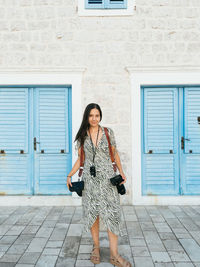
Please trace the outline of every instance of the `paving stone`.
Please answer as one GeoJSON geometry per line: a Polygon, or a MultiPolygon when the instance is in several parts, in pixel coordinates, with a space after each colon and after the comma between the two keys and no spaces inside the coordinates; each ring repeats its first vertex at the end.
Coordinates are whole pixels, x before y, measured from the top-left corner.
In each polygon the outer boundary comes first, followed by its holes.
{"type": "Polygon", "coordinates": [[[20,259],[18,263],[27,264],[34,264],[36,263],[38,259],[41,254],[42,253],[36,252],[25,252],[20,259]]]}
{"type": "Polygon", "coordinates": [[[13,225],[6,225],[2,224],[1,226],[0,224],[0,235],[5,235],[12,226],[13,225]]]}
{"type": "Polygon", "coordinates": [[[20,254],[7,254],[7,253],[3,255],[4,256],[0,258],[0,262],[15,262],[16,263],[19,259],[21,256],[20,254]]]}
{"type": "Polygon", "coordinates": [[[27,249],[27,252],[41,252],[45,246],[45,245],[47,241],[47,239],[45,238],[34,238],[31,242],[27,249]]]}
{"type": "Polygon", "coordinates": [[[155,263],[155,267],[174,267],[174,264],[172,263],[166,262],[168,263],[155,263]]]}
{"type": "Polygon", "coordinates": [[[55,227],[55,226],[57,222],[58,221],[52,220],[44,220],[43,225],[42,223],[42,227],[55,227]]]}
{"type": "Polygon", "coordinates": [[[177,240],[164,240],[163,242],[165,247],[166,247],[167,250],[179,251],[183,251],[183,248],[177,240]]]}
{"type": "Polygon", "coordinates": [[[41,255],[36,265],[34,266],[37,267],[54,267],[57,259],[57,256],[50,255],[46,256],[48,255],[41,255]]]}
{"type": "Polygon", "coordinates": [[[51,234],[54,228],[50,227],[52,228],[48,227],[44,227],[42,226],[38,231],[35,236],[36,237],[45,237],[46,238],[50,237],[51,234]]]}
{"type": "Polygon", "coordinates": [[[183,251],[168,251],[168,253],[170,256],[172,260],[172,261],[179,262],[183,261],[184,262],[190,262],[190,260],[186,253],[183,251]]]}
{"type": "Polygon", "coordinates": [[[52,240],[47,242],[45,247],[48,248],[61,248],[63,244],[63,241],[56,241],[52,240]]]}
{"type": "Polygon", "coordinates": [[[146,243],[144,239],[132,238],[130,238],[130,245],[133,246],[137,246],[135,247],[142,246],[146,246],[146,243]]]}
{"type": "Polygon", "coordinates": [[[168,224],[171,228],[179,228],[183,227],[183,226],[180,221],[176,218],[167,218],[166,220],[168,224]]]}
{"type": "Polygon", "coordinates": [[[92,250],[93,246],[91,245],[80,245],[79,249],[79,253],[90,253],[92,250]]]}
{"type": "Polygon", "coordinates": [[[11,244],[1,244],[0,247],[0,252],[5,252],[9,249],[10,245],[11,244]]]}
{"type": "Polygon", "coordinates": [[[23,245],[28,244],[26,245],[30,244],[34,237],[34,235],[33,234],[27,235],[29,234],[25,235],[27,234],[22,234],[19,236],[18,237],[14,243],[15,244],[25,244],[23,245]]]}
{"type": "Polygon", "coordinates": [[[192,261],[200,261],[200,246],[192,239],[180,239],[180,241],[186,251],[188,255],[192,261]]]}
{"type": "Polygon", "coordinates": [[[161,223],[156,223],[154,224],[158,232],[172,232],[172,231],[168,225],[166,224],[168,223],[163,223],[165,222],[161,223]]]}
{"type": "Polygon", "coordinates": [[[171,262],[171,260],[167,252],[151,252],[152,258],[154,262],[171,262]]]}
{"type": "Polygon", "coordinates": [[[174,262],[174,266],[177,267],[193,267],[196,265],[194,265],[190,262],[186,263],[180,262],[174,262]]]}
{"type": "Polygon", "coordinates": [[[102,262],[99,264],[94,266],[103,267],[109,267],[113,266],[109,263],[102,262]]]}
{"type": "Polygon", "coordinates": [[[80,238],[81,237],[77,237],[69,236],[68,238],[67,236],[64,242],[63,246],[60,252],[60,257],[68,258],[72,257],[70,258],[76,258],[76,257],[78,253],[80,238]]]}
{"type": "Polygon", "coordinates": [[[22,233],[22,234],[26,235],[24,234],[29,234],[27,235],[32,234],[36,234],[36,233],[40,227],[40,225],[34,226],[36,225],[29,225],[27,226],[26,226],[22,233]]]}
{"type": "Polygon", "coordinates": [[[141,230],[140,223],[138,222],[126,222],[127,229],[129,238],[143,238],[143,235],[141,230]]]}
{"type": "Polygon", "coordinates": [[[94,266],[94,264],[89,260],[77,260],[76,263],[76,265],[74,266],[79,267],[83,267],[81,266],[85,267],[94,266]]]}
{"type": "Polygon", "coordinates": [[[169,232],[160,232],[159,235],[162,240],[176,240],[177,239],[175,235],[173,234],[175,233],[169,232]]]}
{"type": "Polygon", "coordinates": [[[82,226],[79,224],[71,224],[68,231],[67,236],[81,236],[82,232],[82,226]]]}
{"type": "Polygon", "coordinates": [[[59,255],[60,251],[60,248],[44,248],[43,252],[41,253],[44,255],[59,255]]]}
{"type": "Polygon", "coordinates": [[[149,230],[155,231],[155,227],[153,223],[151,222],[141,222],[140,225],[141,225],[141,229],[144,230],[149,231],[147,230],[151,231],[149,230]]]}
{"type": "Polygon", "coordinates": [[[20,244],[22,245],[18,244],[13,244],[7,251],[8,254],[23,254],[26,249],[28,245],[26,244],[20,244]]]}
{"type": "Polygon", "coordinates": [[[65,238],[66,234],[68,230],[69,225],[65,226],[67,225],[64,226],[66,227],[62,226],[55,227],[49,239],[50,240],[63,241],[65,238]]]}
{"type": "Polygon", "coordinates": [[[0,244],[12,244],[18,237],[18,235],[10,236],[4,235],[6,236],[2,236],[2,238],[0,240],[0,244]]]}
{"type": "Polygon", "coordinates": [[[190,234],[188,233],[178,233],[176,234],[175,234],[178,239],[188,239],[192,238],[190,234]]]}
{"type": "MultiPolygon", "coordinates": [[[[90,253],[80,253],[82,254],[78,254],[77,259],[80,260],[90,260],[90,253]]],[[[101,256],[101,253],[100,254],[101,256]]]]}
{"type": "Polygon", "coordinates": [[[0,254],[0,258],[7,252],[1,251],[0,254]]]}
{"type": "Polygon", "coordinates": [[[30,264],[16,264],[15,267],[34,267],[34,265],[30,264]]]}
{"type": "Polygon", "coordinates": [[[74,267],[75,265],[76,259],[74,258],[68,258],[58,257],[58,259],[56,263],[56,267],[74,267]]]}
{"type": "Polygon", "coordinates": [[[154,265],[151,257],[134,257],[135,267],[154,267],[154,265]]]}
{"type": "Polygon", "coordinates": [[[14,225],[9,231],[7,231],[6,235],[17,235],[22,234],[20,233],[24,230],[25,226],[18,226],[14,225]]]}
{"type": "Polygon", "coordinates": [[[13,267],[17,265],[15,263],[7,262],[9,263],[4,262],[1,262],[0,265],[0,267],[13,267]]]}
{"type": "Polygon", "coordinates": [[[147,247],[132,247],[132,250],[133,256],[140,256],[138,257],[143,256],[150,256],[149,252],[147,247]]]}

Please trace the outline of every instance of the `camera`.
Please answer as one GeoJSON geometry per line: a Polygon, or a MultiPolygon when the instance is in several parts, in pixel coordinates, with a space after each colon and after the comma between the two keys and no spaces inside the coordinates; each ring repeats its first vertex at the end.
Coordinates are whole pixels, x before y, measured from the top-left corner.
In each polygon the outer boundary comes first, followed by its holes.
{"type": "Polygon", "coordinates": [[[90,174],[94,177],[96,177],[96,170],[94,165],[92,166],[90,166],[90,174]]]}
{"type": "Polygon", "coordinates": [[[121,182],[123,182],[123,179],[121,175],[118,175],[114,177],[110,179],[110,180],[112,184],[113,185],[117,187],[118,193],[122,195],[126,193],[126,190],[124,184],[122,184],[120,185],[121,182]]]}

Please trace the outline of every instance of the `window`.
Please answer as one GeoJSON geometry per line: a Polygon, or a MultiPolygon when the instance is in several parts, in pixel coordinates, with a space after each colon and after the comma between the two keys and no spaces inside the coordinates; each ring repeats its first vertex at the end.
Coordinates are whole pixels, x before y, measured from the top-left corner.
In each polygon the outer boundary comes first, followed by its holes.
{"type": "Polygon", "coordinates": [[[126,9],[127,7],[127,0],[85,0],[85,8],[88,9],[126,9]]]}

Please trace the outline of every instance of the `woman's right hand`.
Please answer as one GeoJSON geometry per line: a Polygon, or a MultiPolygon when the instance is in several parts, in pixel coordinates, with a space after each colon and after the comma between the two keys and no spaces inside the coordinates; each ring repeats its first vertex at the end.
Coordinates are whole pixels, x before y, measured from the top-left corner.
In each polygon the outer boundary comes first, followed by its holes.
{"type": "Polygon", "coordinates": [[[67,186],[69,190],[69,186],[72,186],[71,181],[71,177],[67,177],[67,186]]]}

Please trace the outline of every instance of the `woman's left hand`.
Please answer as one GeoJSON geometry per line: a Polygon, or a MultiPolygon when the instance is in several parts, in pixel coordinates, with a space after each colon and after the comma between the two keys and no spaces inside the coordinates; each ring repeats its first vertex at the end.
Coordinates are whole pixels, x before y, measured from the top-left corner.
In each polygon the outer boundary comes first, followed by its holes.
{"type": "Polygon", "coordinates": [[[120,173],[124,181],[120,183],[120,185],[125,183],[127,179],[126,178],[125,174],[124,173],[120,173]]]}

